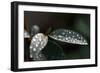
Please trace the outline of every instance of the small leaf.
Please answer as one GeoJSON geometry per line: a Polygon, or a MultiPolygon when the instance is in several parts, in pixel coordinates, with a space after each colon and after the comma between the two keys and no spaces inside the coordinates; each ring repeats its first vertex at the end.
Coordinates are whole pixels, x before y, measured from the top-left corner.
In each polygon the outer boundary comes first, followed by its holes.
{"type": "Polygon", "coordinates": [[[40,31],[40,29],[38,25],[32,25],[31,28],[31,37],[32,37],[40,31]]]}
{"type": "Polygon", "coordinates": [[[30,38],[30,34],[25,30],[24,31],[24,38],[30,38]]]}
{"type": "Polygon", "coordinates": [[[49,36],[50,37],[53,39],[60,41],[74,44],[87,45],[88,44],[86,40],[85,41],[85,37],[84,39],[83,36],[78,33],[71,30],[61,29],[57,29],[59,30],[56,30],[50,33],[49,36]]]}

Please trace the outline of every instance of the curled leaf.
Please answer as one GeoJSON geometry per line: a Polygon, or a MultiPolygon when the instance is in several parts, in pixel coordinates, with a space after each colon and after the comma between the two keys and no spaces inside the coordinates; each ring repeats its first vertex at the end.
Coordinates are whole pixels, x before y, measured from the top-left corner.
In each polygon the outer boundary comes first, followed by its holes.
{"type": "MultiPolygon", "coordinates": [[[[39,59],[43,57],[39,57],[39,55],[41,51],[46,45],[48,41],[48,37],[41,33],[39,33],[34,36],[33,37],[31,41],[30,48],[30,57],[35,59],[36,60],[40,60],[42,59],[39,59]]],[[[40,56],[42,56],[41,54],[40,56]]]]}

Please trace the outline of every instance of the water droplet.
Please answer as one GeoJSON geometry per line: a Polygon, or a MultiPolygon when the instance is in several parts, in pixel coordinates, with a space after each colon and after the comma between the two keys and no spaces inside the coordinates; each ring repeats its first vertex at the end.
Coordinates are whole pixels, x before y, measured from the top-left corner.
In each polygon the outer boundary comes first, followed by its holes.
{"type": "Polygon", "coordinates": [[[36,51],[36,48],[33,48],[33,51],[36,51]]]}

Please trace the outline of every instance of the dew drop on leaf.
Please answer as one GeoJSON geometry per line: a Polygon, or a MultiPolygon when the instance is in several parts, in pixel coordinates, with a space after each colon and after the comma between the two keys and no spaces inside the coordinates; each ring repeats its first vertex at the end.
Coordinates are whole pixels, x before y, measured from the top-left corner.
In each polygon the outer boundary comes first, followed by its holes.
{"type": "Polygon", "coordinates": [[[59,29],[57,30],[56,30],[50,33],[49,36],[50,37],[53,39],[63,42],[75,44],[85,45],[89,45],[88,44],[85,38],[80,34],[71,30],[63,29],[59,29]]]}
{"type": "Polygon", "coordinates": [[[36,34],[35,36],[33,36],[31,41],[30,48],[31,53],[29,54],[32,54],[34,59],[37,60],[41,60],[42,58],[43,57],[39,57],[39,54],[43,48],[47,45],[48,40],[48,36],[45,35],[41,33],[36,34]]]}

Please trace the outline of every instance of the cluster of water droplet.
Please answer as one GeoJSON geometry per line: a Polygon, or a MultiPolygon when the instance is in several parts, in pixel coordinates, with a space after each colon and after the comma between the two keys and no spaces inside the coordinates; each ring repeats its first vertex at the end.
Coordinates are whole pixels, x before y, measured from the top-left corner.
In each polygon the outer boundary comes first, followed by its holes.
{"type": "Polygon", "coordinates": [[[30,48],[30,57],[33,58],[37,59],[36,58],[39,60],[41,56],[42,55],[39,55],[41,50],[45,47],[48,41],[48,37],[41,33],[39,33],[34,36],[33,37],[31,41],[30,48]],[[35,57],[33,57],[33,56],[34,56],[35,57]],[[40,56],[40,57],[39,58],[39,56],[40,56]]]}
{"type": "Polygon", "coordinates": [[[83,38],[83,36],[78,33],[71,30],[61,29],[57,29],[59,30],[56,30],[49,35],[50,37],[56,40],[58,40],[64,42],[70,43],[83,45],[87,45],[87,41],[83,38]]]}

